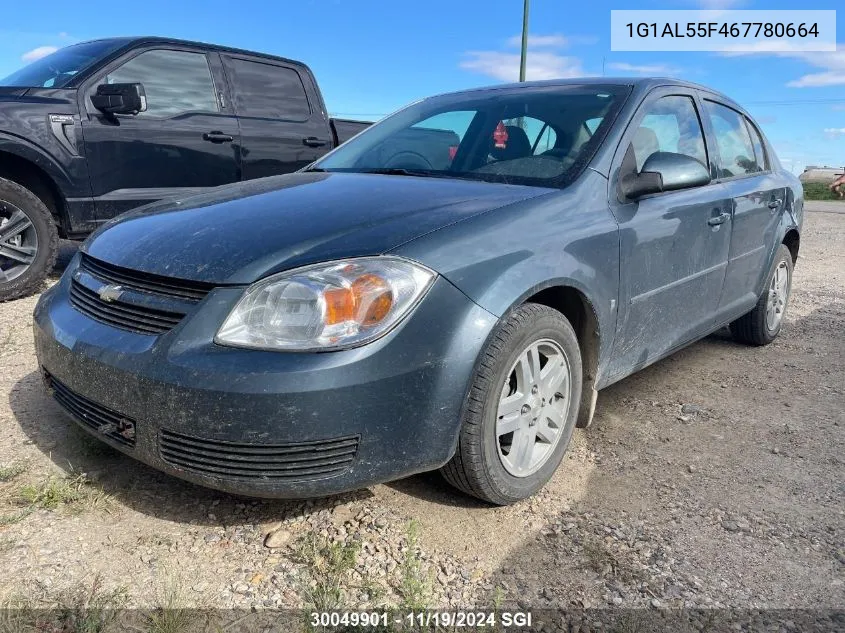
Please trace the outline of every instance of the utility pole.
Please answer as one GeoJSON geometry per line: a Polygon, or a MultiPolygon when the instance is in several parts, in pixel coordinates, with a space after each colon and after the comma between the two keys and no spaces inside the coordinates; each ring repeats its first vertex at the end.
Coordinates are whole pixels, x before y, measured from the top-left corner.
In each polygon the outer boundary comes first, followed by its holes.
{"type": "Polygon", "coordinates": [[[527,56],[528,34],[529,12],[529,8],[530,0],[524,0],[523,22],[522,31],[521,53],[520,66],[519,81],[523,83],[526,79],[526,60],[527,56]]]}

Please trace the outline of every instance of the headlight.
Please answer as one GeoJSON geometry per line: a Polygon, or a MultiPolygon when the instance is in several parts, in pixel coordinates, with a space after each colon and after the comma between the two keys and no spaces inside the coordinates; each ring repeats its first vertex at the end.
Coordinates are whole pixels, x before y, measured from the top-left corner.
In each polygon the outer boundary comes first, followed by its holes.
{"type": "Polygon", "coordinates": [[[418,302],[430,286],[436,275],[422,266],[400,258],[387,256],[349,259],[308,266],[271,276],[250,286],[222,325],[215,338],[218,344],[261,349],[298,351],[338,349],[361,345],[384,335],[405,317],[418,302]]]}

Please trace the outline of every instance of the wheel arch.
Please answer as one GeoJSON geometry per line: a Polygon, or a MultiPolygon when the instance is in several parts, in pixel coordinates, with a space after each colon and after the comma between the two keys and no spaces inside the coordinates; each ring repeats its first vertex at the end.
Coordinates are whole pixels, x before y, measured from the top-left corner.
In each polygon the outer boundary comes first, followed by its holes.
{"type": "Polygon", "coordinates": [[[591,423],[596,401],[596,384],[598,376],[602,333],[600,320],[594,304],[583,290],[573,285],[565,283],[558,284],[554,283],[537,290],[520,300],[519,305],[526,303],[538,303],[556,310],[565,316],[575,331],[582,357],[582,374],[583,378],[582,393],[577,426],[583,428],[591,423]]]}
{"type": "Polygon", "coordinates": [[[64,232],[66,225],[67,210],[66,197],[61,184],[70,182],[67,173],[47,155],[28,143],[16,138],[9,138],[4,135],[0,137],[0,177],[16,183],[28,189],[45,204],[50,211],[60,232],[64,232]]]}
{"type": "Polygon", "coordinates": [[[792,256],[793,266],[797,263],[800,245],[800,235],[798,229],[793,227],[787,230],[781,242],[783,244],[788,248],[792,256]]]}

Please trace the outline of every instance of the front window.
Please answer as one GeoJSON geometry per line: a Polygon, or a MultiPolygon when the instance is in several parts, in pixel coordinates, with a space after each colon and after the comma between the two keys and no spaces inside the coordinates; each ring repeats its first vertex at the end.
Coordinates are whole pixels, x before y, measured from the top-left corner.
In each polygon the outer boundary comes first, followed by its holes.
{"type": "Polygon", "coordinates": [[[0,80],[0,86],[41,88],[61,88],[66,86],[75,76],[115,50],[123,44],[123,40],[101,40],[72,45],[61,49],[28,65],[12,74],[0,80]]]}
{"type": "Polygon", "coordinates": [[[383,173],[405,175],[455,178],[550,187],[564,187],[580,170],[602,140],[629,91],[627,86],[609,85],[594,86],[573,85],[494,90],[437,97],[418,102],[381,121],[315,164],[313,168],[333,172],[383,173]]]}

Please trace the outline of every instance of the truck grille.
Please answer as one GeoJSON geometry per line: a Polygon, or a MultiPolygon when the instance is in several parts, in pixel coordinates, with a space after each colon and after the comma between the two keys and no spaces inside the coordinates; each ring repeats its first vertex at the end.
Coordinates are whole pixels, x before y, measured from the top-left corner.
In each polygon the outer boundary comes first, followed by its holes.
{"type": "Polygon", "coordinates": [[[55,400],[78,422],[94,430],[100,434],[124,446],[135,447],[135,422],[117,412],[96,403],[75,392],[45,372],[45,381],[55,400]]]}
{"type": "Polygon", "coordinates": [[[300,480],[322,478],[337,475],[348,469],[355,459],[359,441],[357,437],[346,437],[323,441],[283,444],[258,444],[232,443],[198,438],[162,430],[159,439],[160,452],[163,460],[179,468],[219,478],[248,480],[300,480]]]}
{"type": "Polygon", "coordinates": [[[104,284],[118,285],[124,290],[140,292],[156,296],[172,306],[171,310],[159,309],[120,300],[104,301],[97,292],[87,287],[74,278],[71,283],[70,302],[76,309],[92,318],[116,327],[143,334],[158,335],[167,332],[179,323],[187,313],[186,307],[197,303],[206,296],[213,286],[205,283],[174,279],[126,269],[105,263],[83,254],[79,268],[104,284]]]}

